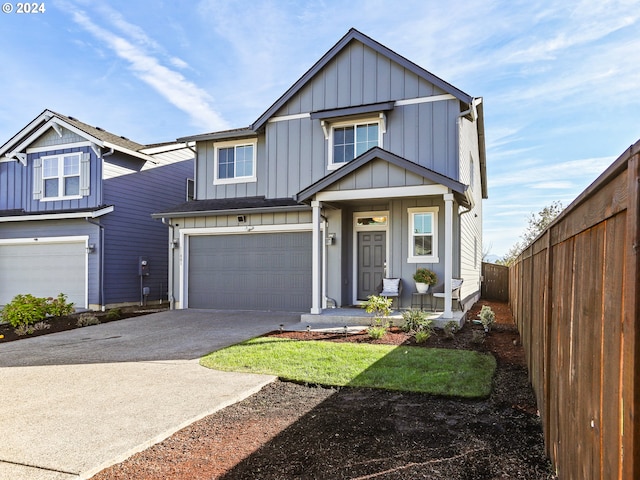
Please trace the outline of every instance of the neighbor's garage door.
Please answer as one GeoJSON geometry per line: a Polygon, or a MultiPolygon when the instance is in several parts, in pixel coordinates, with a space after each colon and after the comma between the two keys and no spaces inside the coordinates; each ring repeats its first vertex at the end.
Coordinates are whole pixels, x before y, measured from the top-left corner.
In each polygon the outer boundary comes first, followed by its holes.
{"type": "Polygon", "coordinates": [[[308,311],[311,306],[311,232],[288,232],[281,233],[205,236],[191,236],[189,240],[188,284],[188,307],[193,308],[237,309],[284,311],[308,311]]]}
{"type": "Polygon", "coordinates": [[[85,241],[64,243],[0,243],[0,305],[7,304],[16,294],[30,294],[40,297],[55,297],[60,293],[66,294],[69,301],[74,302],[76,307],[86,308],[86,250],[85,241]]]}

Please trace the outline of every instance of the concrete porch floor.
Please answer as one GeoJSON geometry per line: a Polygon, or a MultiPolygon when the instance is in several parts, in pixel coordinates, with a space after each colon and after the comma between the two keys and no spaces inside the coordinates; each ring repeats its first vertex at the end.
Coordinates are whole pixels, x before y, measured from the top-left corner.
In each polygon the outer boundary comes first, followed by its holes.
{"type": "MultiPolygon", "coordinates": [[[[343,331],[346,325],[349,332],[358,331],[367,326],[371,325],[373,316],[367,313],[363,308],[353,307],[347,308],[336,308],[323,310],[321,314],[302,314],[300,324],[290,324],[286,326],[287,330],[299,331],[306,330],[308,324],[311,331],[343,331]]],[[[432,312],[427,311],[428,318],[433,321],[433,326],[437,328],[443,328],[445,324],[452,320],[458,323],[461,328],[464,323],[466,318],[466,312],[460,311],[452,311],[453,318],[443,318],[444,313],[440,311],[432,312]]],[[[395,325],[402,325],[404,322],[401,311],[395,309],[388,318],[395,325]]]]}

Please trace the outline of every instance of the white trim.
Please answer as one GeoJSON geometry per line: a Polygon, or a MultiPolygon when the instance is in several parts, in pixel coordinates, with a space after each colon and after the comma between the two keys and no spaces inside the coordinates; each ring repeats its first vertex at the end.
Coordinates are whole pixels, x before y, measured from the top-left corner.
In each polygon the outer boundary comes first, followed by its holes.
{"type": "Polygon", "coordinates": [[[257,139],[243,139],[239,140],[219,142],[214,143],[214,175],[213,184],[216,185],[232,184],[256,182],[257,180],[257,139]],[[245,176],[239,177],[235,176],[231,178],[218,178],[219,166],[219,150],[223,148],[234,148],[234,175],[235,173],[235,148],[238,147],[249,146],[250,144],[253,148],[252,161],[252,174],[249,176],[245,176]]]}
{"type": "Polygon", "coordinates": [[[310,113],[306,112],[308,113],[303,113],[286,115],[271,117],[268,121],[267,123],[275,123],[277,122],[293,120],[310,118],[310,113]]]}
{"type": "MultiPolygon", "coordinates": [[[[335,128],[340,128],[353,126],[355,131],[356,126],[370,124],[378,124],[378,146],[383,147],[383,135],[386,130],[386,117],[382,117],[379,113],[372,117],[371,115],[345,121],[334,122],[325,122],[329,123],[328,134],[328,151],[327,170],[336,170],[349,163],[352,159],[345,162],[337,163],[333,163],[334,135],[335,128]]],[[[355,150],[357,142],[354,130],[354,159],[358,156],[355,150]]]]}
{"type": "Polygon", "coordinates": [[[451,290],[453,270],[453,206],[454,198],[453,194],[447,194],[443,196],[445,203],[445,234],[444,273],[444,299],[445,303],[444,308],[443,318],[453,318],[451,303],[452,299],[452,290],[451,290]]]}
{"type": "Polygon", "coordinates": [[[92,218],[96,218],[112,212],[114,211],[114,206],[110,206],[94,211],[76,212],[64,213],[42,214],[22,215],[14,216],[0,217],[0,223],[9,222],[15,222],[39,220],[56,220],[69,219],[92,218]]]}
{"type": "MultiPolygon", "coordinates": [[[[94,143],[90,141],[86,141],[84,142],[78,142],[62,144],[58,144],[46,146],[38,147],[30,147],[25,150],[27,154],[35,153],[50,152],[57,150],[76,148],[80,148],[90,146],[94,143]]],[[[56,154],[51,155],[55,156],[56,154]]]]}
{"type": "Polygon", "coordinates": [[[448,188],[439,184],[434,184],[430,185],[424,185],[400,187],[393,187],[350,190],[329,190],[316,193],[316,199],[320,201],[325,201],[356,200],[364,198],[369,199],[377,199],[397,197],[430,196],[428,195],[442,195],[449,192],[448,188]]]}
{"type": "Polygon", "coordinates": [[[89,236],[87,235],[80,236],[52,237],[12,238],[6,239],[0,239],[0,245],[10,245],[33,244],[66,243],[81,243],[83,240],[88,242],[89,236]]]}
{"type": "Polygon", "coordinates": [[[429,103],[439,101],[456,100],[455,96],[448,94],[439,95],[424,97],[420,97],[402,100],[398,100],[395,102],[395,106],[401,106],[417,104],[424,103],[429,103]]]}
{"type": "Polygon", "coordinates": [[[364,302],[357,299],[358,286],[358,233],[364,231],[372,231],[385,232],[385,261],[386,265],[385,270],[385,276],[391,271],[390,240],[389,232],[390,226],[390,213],[387,209],[386,211],[375,211],[353,212],[352,220],[353,230],[353,246],[352,279],[353,277],[352,300],[353,304],[363,304],[364,302]],[[357,225],[357,217],[366,217],[369,216],[387,216],[387,225],[357,225]]]}
{"type": "Polygon", "coordinates": [[[188,301],[188,289],[189,239],[192,236],[234,235],[246,235],[260,233],[282,233],[304,231],[312,231],[314,226],[310,223],[304,224],[259,225],[253,226],[219,227],[193,228],[185,228],[180,230],[179,237],[180,252],[179,259],[179,300],[175,303],[181,308],[189,308],[188,301]]]}
{"type": "Polygon", "coordinates": [[[407,209],[408,219],[408,254],[407,263],[431,263],[435,264],[439,263],[438,244],[438,237],[439,233],[438,224],[438,217],[439,207],[414,207],[407,209]],[[413,234],[414,228],[413,215],[417,213],[433,213],[433,221],[432,226],[433,230],[432,235],[432,255],[424,256],[413,256],[413,234]]]}
{"type": "Polygon", "coordinates": [[[322,221],[321,216],[322,203],[315,200],[311,202],[312,210],[312,299],[312,303],[310,311],[311,314],[320,314],[322,311],[322,305],[323,301],[322,296],[322,259],[321,250],[324,244],[324,238],[321,238],[321,225],[322,221]]]}
{"type": "Polygon", "coordinates": [[[0,246],[21,245],[36,245],[59,244],[68,244],[77,243],[84,244],[84,291],[84,303],[83,308],[88,307],[89,283],[89,258],[88,246],[90,238],[89,235],[81,235],[79,236],[53,237],[14,238],[10,239],[0,239],[0,246]]]}
{"type": "Polygon", "coordinates": [[[76,177],[78,178],[78,190],[81,191],[82,165],[83,156],[84,152],[80,151],[75,152],[48,155],[40,156],[42,172],[41,176],[42,184],[42,196],[39,200],[42,202],[52,201],[73,200],[84,198],[80,193],[72,195],[60,195],[53,197],[49,197],[45,196],[45,186],[46,180],[58,179],[58,193],[64,190],[64,179],[76,177]],[[78,171],[77,175],[64,175],[64,160],[71,157],[78,157],[78,171]],[[54,177],[45,177],[45,160],[50,160],[55,158],[57,162],[57,175],[54,177]]]}

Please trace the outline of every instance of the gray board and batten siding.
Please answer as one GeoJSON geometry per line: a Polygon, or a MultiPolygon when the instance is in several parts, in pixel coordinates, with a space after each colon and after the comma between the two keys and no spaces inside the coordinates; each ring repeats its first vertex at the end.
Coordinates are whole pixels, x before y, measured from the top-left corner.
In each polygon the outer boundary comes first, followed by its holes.
{"type": "Polygon", "coordinates": [[[252,196],[264,196],[268,198],[290,197],[327,175],[327,142],[319,119],[311,117],[313,112],[344,108],[354,105],[383,102],[395,102],[395,106],[387,112],[386,131],[383,135],[383,149],[455,180],[459,177],[457,154],[456,122],[460,111],[460,101],[412,72],[360,42],[352,41],[337,57],[324,66],[316,76],[277,111],[275,117],[265,123],[265,131],[256,133],[258,143],[257,154],[257,182],[226,185],[214,185],[214,140],[198,143],[197,191],[206,198],[222,198],[252,196]],[[432,97],[434,101],[403,104],[402,100],[417,98],[432,97]],[[372,71],[375,75],[363,75],[363,71],[372,71]],[[287,120],[288,114],[296,117],[287,120]]]}

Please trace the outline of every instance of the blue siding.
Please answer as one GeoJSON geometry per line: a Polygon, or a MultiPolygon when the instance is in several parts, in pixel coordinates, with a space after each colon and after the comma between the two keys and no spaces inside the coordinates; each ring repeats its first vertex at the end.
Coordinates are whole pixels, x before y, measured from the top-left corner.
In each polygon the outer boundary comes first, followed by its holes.
{"type": "Polygon", "coordinates": [[[101,205],[101,182],[100,180],[102,175],[101,164],[89,146],[84,147],[60,149],[53,149],[49,151],[29,154],[26,168],[21,165],[22,171],[20,175],[21,187],[21,208],[30,213],[85,208],[93,208],[101,205]],[[90,187],[90,195],[75,200],[49,201],[38,200],[33,198],[33,169],[34,159],[41,157],[52,155],[56,155],[77,152],[90,153],[90,176],[91,180],[90,187]]]}
{"type": "MultiPolygon", "coordinates": [[[[144,256],[149,258],[150,275],[144,278],[144,285],[150,288],[149,301],[166,299],[168,276],[168,228],[161,221],[152,219],[151,214],[185,201],[185,192],[186,178],[193,178],[193,164],[190,160],[104,180],[104,199],[106,204],[115,204],[115,210],[104,218],[103,224],[105,228],[105,299],[107,304],[140,301],[140,278],[138,274],[138,256],[144,256]]],[[[118,160],[116,155],[109,157],[109,161],[118,160]]]]}
{"type": "Polygon", "coordinates": [[[22,177],[26,168],[16,161],[12,162],[4,162],[0,163],[0,210],[10,210],[22,208],[22,177]]]}

